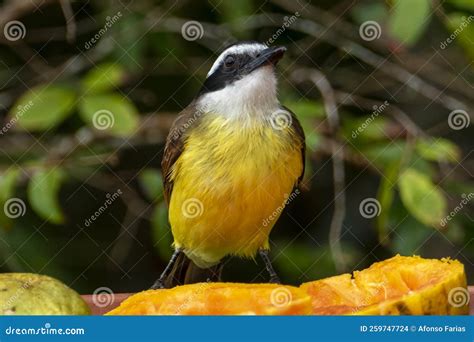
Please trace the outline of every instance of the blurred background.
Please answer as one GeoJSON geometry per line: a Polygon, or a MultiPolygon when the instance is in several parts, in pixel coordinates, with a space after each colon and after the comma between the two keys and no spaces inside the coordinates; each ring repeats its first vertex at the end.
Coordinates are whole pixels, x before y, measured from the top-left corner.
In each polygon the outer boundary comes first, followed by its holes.
{"type": "MultiPolygon", "coordinates": [[[[175,116],[196,96],[214,60],[227,45],[239,40],[254,40],[289,48],[278,68],[279,98],[301,119],[307,138],[307,156],[304,189],[290,202],[271,234],[272,260],[284,283],[295,284],[365,267],[396,254],[457,258],[466,265],[470,283],[474,283],[474,146],[472,118],[474,111],[474,4],[473,0],[309,1],[300,0],[182,1],[125,0],[120,1],[18,0],[0,3],[0,271],[50,274],[82,293],[91,293],[104,286],[115,292],[133,292],[148,288],[164,268],[172,252],[166,205],[163,200],[160,167],[164,141],[175,116]]],[[[268,281],[261,261],[228,259],[224,274],[225,281],[268,281]]]]}

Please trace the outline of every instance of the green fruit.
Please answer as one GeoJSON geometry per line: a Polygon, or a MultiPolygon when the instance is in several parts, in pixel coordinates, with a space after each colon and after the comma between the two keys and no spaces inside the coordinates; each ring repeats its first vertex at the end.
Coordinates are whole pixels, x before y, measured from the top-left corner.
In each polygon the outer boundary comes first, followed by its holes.
{"type": "Polygon", "coordinates": [[[53,278],[42,275],[26,273],[5,273],[0,275],[0,315],[86,315],[90,314],[90,309],[78,293],[68,287],[61,282],[53,278]]]}

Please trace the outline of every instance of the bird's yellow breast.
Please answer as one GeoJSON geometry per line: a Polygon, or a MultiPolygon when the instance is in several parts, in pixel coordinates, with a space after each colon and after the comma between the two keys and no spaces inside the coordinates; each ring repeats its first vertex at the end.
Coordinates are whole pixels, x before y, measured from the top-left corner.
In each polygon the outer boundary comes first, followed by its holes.
{"type": "Polygon", "coordinates": [[[169,217],[176,247],[184,249],[186,253],[198,266],[208,267],[216,263],[226,255],[254,256],[259,248],[268,248],[268,236],[296,182],[302,171],[301,141],[297,139],[291,127],[276,129],[262,120],[248,120],[244,123],[207,113],[198,125],[191,130],[184,143],[184,150],[172,168],[170,177],[174,184],[170,200],[169,217]]]}

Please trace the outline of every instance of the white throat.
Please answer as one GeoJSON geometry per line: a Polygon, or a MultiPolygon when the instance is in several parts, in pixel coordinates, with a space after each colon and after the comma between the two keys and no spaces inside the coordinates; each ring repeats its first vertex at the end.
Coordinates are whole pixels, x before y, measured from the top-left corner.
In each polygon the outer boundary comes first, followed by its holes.
{"type": "Polygon", "coordinates": [[[272,65],[260,67],[260,68],[245,76],[241,79],[219,90],[204,94],[197,102],[197,109],[203,112],[210,112],[227,117],[230,119],[250,119],[258,117],[264,118],[270,116],[273,112],[279,108],[279,102],[277,98],[277,82],[272,65]]]}

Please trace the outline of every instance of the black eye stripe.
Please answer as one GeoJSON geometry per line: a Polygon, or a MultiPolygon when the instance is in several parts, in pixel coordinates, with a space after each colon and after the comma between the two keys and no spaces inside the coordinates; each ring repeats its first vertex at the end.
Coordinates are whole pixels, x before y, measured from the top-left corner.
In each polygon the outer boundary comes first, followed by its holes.
{"type": "Polygon", "coordinates": [[[231,53],[224,57],[214,72],[207,77],[198,95],[199,96],[205,93],[216,91],[222,89],[227,85],[240,79],[246,75],[246,71],[245,66],[257,57],[262,52],[256,51],[248,51],[246,52],[241,52],[231,53]],[[233,58],[233,63],[226,64],[229,57],[233,58]]]}
{"type": "Polygon", "coordinates": [[[229,67],[242,66],[249,62],[253,59],[258,57],[261,55],[261,51],[256,53],[251,53],[235,54],[231,54],[225,57],[221,65],[225,67],[229,67]]]}

